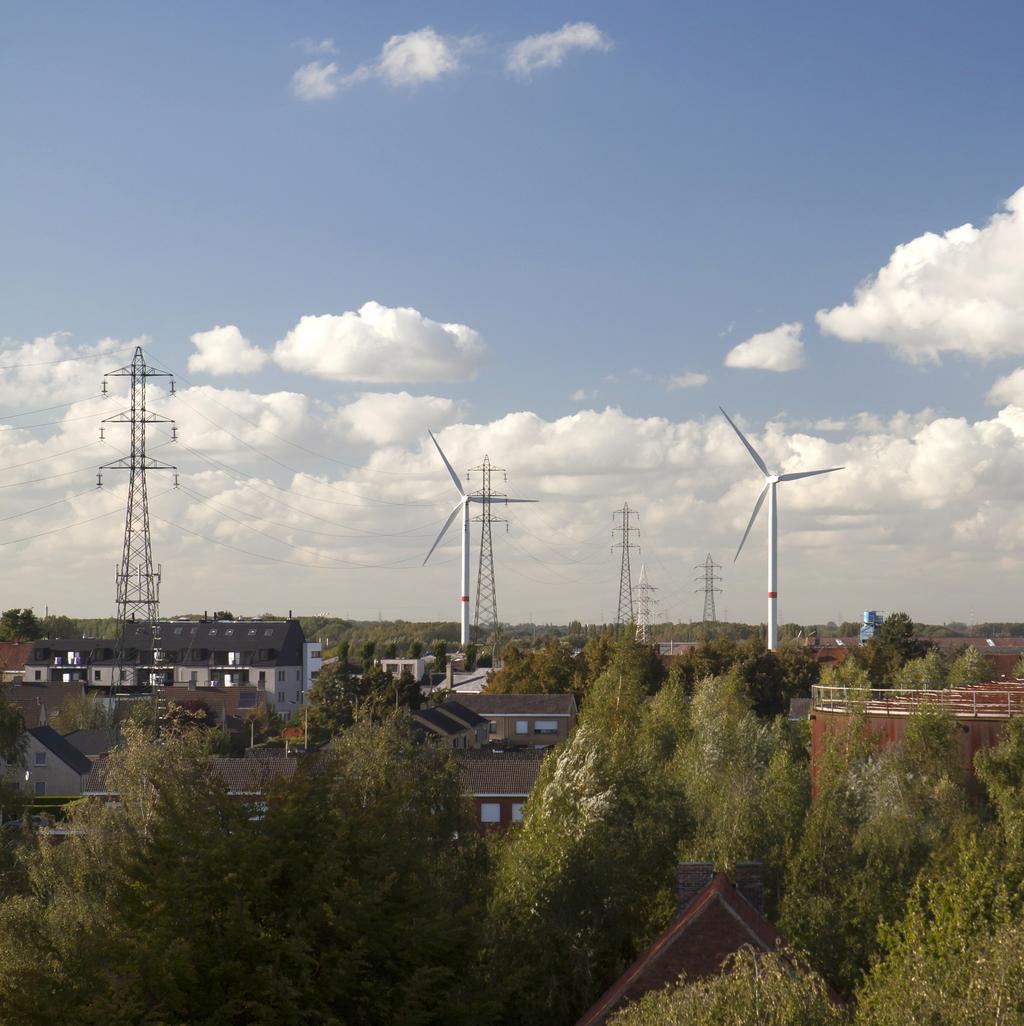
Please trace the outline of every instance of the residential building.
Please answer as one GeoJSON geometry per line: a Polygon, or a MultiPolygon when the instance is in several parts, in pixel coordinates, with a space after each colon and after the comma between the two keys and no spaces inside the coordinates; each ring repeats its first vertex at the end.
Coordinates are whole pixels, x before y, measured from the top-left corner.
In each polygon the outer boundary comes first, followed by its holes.
{"type": "Polygon", "coordinates": [[[763,915],[763,883],[760,863],[740,863],[736,868],[734,884],[722,873],[715,873],[709,862],[680,863],[677,873],[677,913],[670,924],[579,1020],[576,1026],[598,1026],[623,1007],[648,993],[676,983],[682,973],[689,981],[719,974],[728,956],[747,946],[761,952],[774,952],[786,943],[781,934],[763,915]]]}
{"type": "Polygon", "coordinates": [[[473,800],[475,820],[481,829],[505,828],[522,820],[526,802],[537,778],[542,761],[547,752],[540,749],[527,749],[519,751],[504,751],[489,749],[456,751],[455,758],[459,768],[463,792],[473,800]]]}
{"type": "MultiPolygon", "coordinates": [[[[478,724],[468,724],[461,719],[441,712],[439,707],[426,707],[412,712],[413,723],[426,735],[437,739],[455,749],[464,749],[480,747],[478,724]]],[[[480,719],[484,732],[486,732],[486,721],[480,719]]]]}
{"type": "Polygon", "coordinates": [[[25,664],[33,648],[33,642],[0,642],[0,682],[9,683],[22,680],[25,664]]]}
{"type": "Polygon", "coordinates": [[[65,740],[93,762],[105,755],[120,744],[120,734],[115,728],[105,728],[79,729],[63,735],[65,740]]]}
{"type": "Polygon", "coordinates": [[[383,670],[397,678],[407,669],[412,675],[414,680],[418,682],[422,681],[426,672],[427,662],[422,658],[382,658],[377,660],[383,670]]]}
{"type": "Polygon", "coordinates": [[[78,796],[82,794],[83,779],[90,771],[93,762],[48,725],[27,729],[27,745],[23,765],[4,766],[4,777],[35,798],[55,796],[78,796]]]}
{"type": "Polygon", "coordinates": [[[457,702],[489,721],[489,740],[507,746],[530,747],[550,747],[567,739],[575,725],[578,714],[578,707],[573,694],[478,694],[459,692],[457,702]]]}
{"type": "MultiPolygon", "coordinates": [[[[165,620],[152,624],[131,622],[126,628],[121,679],[124,685],[207,688],[254,687],[265,693],[267,702],[284,715],[304,705],[306,690],[323,663],[319,646],[307,642],[297,619],[279,620],[165,620]]],[[[31,683],[77,683],[94,688],[110,688],[114,671],[115,642],[108,639],[43,639],[35,642],[24,669],[24,679],[31,683]]]]}
{"type": "Polygon", "coordinates": [[[0,693],[6,701],[18,708],[26,728],[49,725],[51,718],[59,720],[59,713],[65,699],[70,696],[81,697],[86,691],[83,683],[56,684],[26,683],[14,683],[0,689],[0,693]]]}

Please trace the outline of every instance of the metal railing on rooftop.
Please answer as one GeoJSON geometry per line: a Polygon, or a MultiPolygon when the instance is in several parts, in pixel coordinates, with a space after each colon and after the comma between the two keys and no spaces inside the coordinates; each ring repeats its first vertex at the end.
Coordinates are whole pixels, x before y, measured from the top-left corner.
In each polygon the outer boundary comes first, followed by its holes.
{"type": "Polygon", "coordinates": [[[1024,715],[1024,681],[1014,685],[995,682],[941,689],[907,688],[870,688],[841,685],[812,685],[812,707],[813,711],[844,713],[862,710],[871,715],[907,716],[924,707],[937,707],[948,711],[958,718],[1003,719],[1024,715]]]}

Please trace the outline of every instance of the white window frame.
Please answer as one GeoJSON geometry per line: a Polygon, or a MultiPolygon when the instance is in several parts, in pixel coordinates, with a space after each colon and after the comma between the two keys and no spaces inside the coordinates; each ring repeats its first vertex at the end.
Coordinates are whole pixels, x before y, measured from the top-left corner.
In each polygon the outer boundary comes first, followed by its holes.
{"type": "Polygon", "coordinates": [[[501,820],[501,807],[500,803],[494,802],[483,802],[480,806],[480,822],[487,824],[500,824],[501,820]]]}

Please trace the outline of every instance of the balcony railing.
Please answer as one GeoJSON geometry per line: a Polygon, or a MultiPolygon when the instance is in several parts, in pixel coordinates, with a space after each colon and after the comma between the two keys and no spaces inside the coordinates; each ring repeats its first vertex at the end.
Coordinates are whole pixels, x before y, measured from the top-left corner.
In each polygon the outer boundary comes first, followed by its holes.
{"type": "Polygon", "coordinates": [[[845,713],[862,710],[871,715],[906,716],[924,707],[938,708],[951,712],[957,719],[1005,719],[1024,715],[1024,682],[1013,684],[995,682],[941,689],[899,688],[869,688],[838,685],[816,685],[812,687],[812,707],[815,711],[845,713]]]}

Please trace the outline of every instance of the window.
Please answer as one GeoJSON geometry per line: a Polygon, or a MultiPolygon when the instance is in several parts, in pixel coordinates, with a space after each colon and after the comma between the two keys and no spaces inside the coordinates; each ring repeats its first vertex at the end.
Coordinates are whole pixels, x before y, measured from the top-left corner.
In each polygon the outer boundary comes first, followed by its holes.
{"type": "Polygon", "coordinates": [[[517,720],[515,723],[515,733],[518,735],[524,735],[529,733],[529,722],[526,720],[517,720]]]}
{"type": "Polygon", "coordinates": [[[546,734],[557,734],[558,728],[558,724],[556,720],[537,720],[535,723],[535,733],[546,734]]]}
{"type": "Polygon", "coordinates": [[[285,678],[285,671],[279,670],[277,674],[277,682],[284,682],[285,678]]]}
{"type": "Polygon", "coordinates": [[[243,692],[239,694],[238,708],[255,708],[256,704],[256,697],[255,693],[249,692],[243,692]]]}
{"type": "Polygon", "coordinates": [[[497,725],[496,721],[489,721],[488,726],[488,734],[492,735],[497,733],[497,725]]]}
{"type": "Polygon", "coordinates": [[[209,636],[214,636],[217,634],[217,630],[215,628],[209,630],[209,636]]]}
{"type": "Polygon", "coordinates": [[[34,754],[34,761],[36,766],[46,766],[46,751],[36,751],[34,754]]]}
{"type": "Polygon", "coordinates": [[[41,680],[41,671],[37,670],[35,671],[34,672],[34,679],[37,681],[41,680]]]}
{"type": "Polygon", "coordinates": [[[269,629],[265,629],[264,634],[264,636],[268,637],[273,636],[273,630],[274,629],[270,628],[269,629]]]}
{"type": "Polygon", "coordinates": [[[99,670],[95,670],[94,673],[94,680],[98,682],[101,678],[101,674],[99,670]]]}
{"type": "Polygon", "coordinates": [[[173,633],[176,635],[180,635],[184,632],[182,627],[178,627],[174,629],[173,633]]]}
{"type": "Polygon", "coordinates": [[[258,680],[260,684],[264,684],[266,681],[266,671],[259,671],[258,680]]]}
{"type": "Polygon", "coordinates": [[[46,792],[46,786],[45,781],[36,781],[34,787],[36,797],[37,796],[45,796],[46,792]]]}
{"type": "Polygon", "coordinates": [[[254,636],[257,634],[257,630],[258,629],[252,628],[248,630],[248,635],[250,636],[254,636]]]}
{"type": "Polygon", "coordinates": [[[233,628],[229,628],[225,630],[225,636],[231,636],[235,633],[233,628]]]}
{"type": "Polygon", "coordinates": [[[480,821],[483,823],[501,823],[501,807],[499,803],[482,803],[480,809],[480,821]]]}
{"type": "Polygon", "coordinates": [[[524,803],[513,803],[511,809],[511,817],[513,822],[522,822],[523,818],[524,803]]]}
{"type": "Polygon", "coordinates": [[[322,658],[322,650],[313,650],[310,654],[310,658],[314,659],[318,659],[322,658]]]}
{"type": "Polygon", "coordinates": [[[193,670],[194,671],[190,671],[190,682],[194,684],[198,679],[198,672],[193,670]]]}

